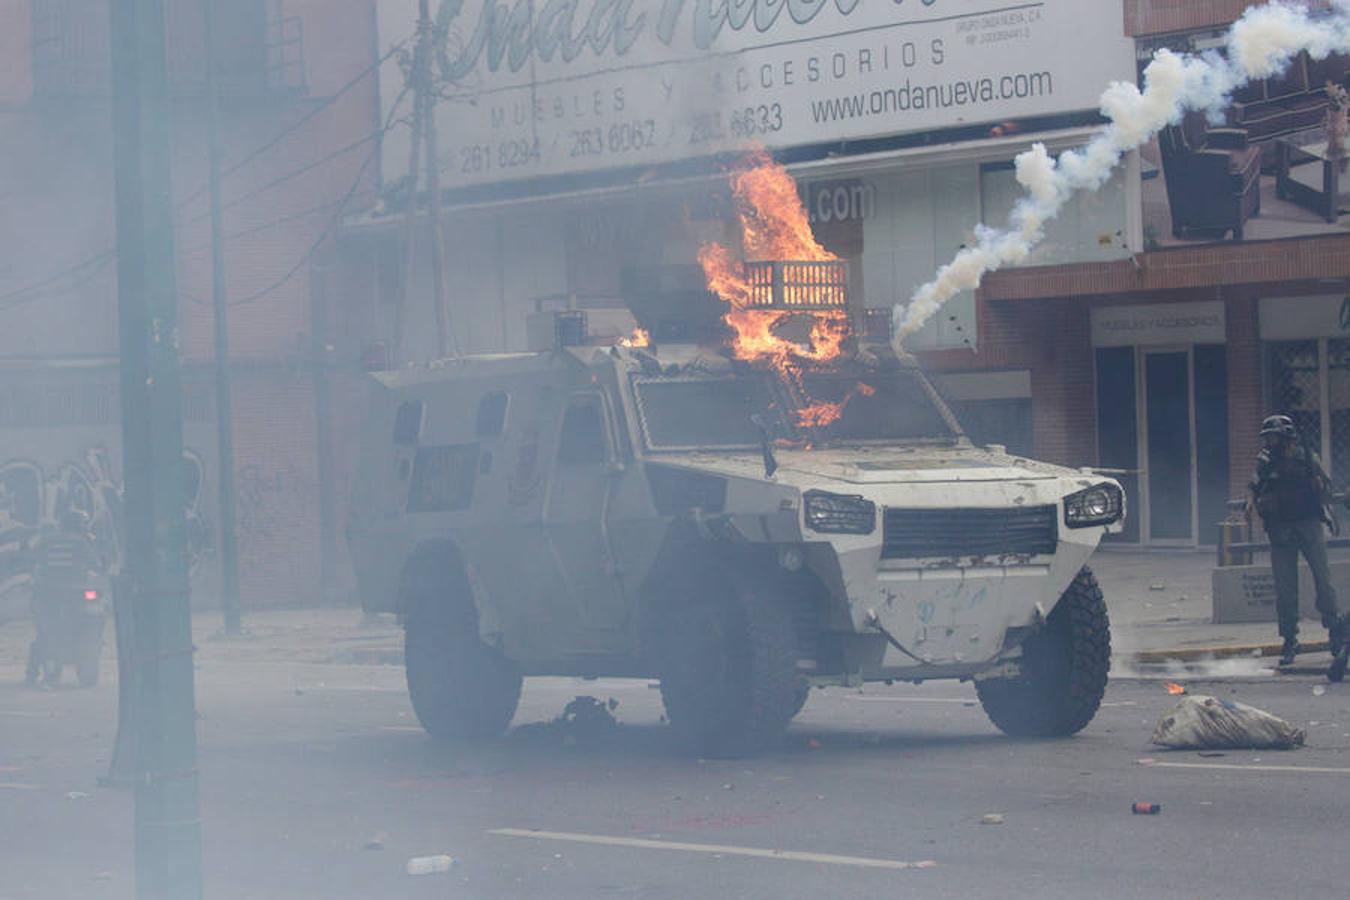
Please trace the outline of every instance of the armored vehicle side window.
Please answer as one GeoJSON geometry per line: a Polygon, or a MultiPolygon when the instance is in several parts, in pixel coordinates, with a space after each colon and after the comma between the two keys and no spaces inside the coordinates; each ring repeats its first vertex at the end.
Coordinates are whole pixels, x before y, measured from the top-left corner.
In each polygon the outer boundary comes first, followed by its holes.
{"type": "Polygon", "coordinates": [[[395,444],[401,446],[412,446],[418,442],[422,428],[424,413],[424,404],[420,401],[405,401],[399,405],[396,415],[393,438],[395,444]]]}
{"type": "Polygon", "coordinates": [[[442,512],[466,509],[472,502],[475,480],[478,469],[479,444],[465,444],[425,447],[419,448],[415,458],[407,508],[409,512],[442,512]]]}
{"type": "Polygon", "coordinates": [[[603,463],[606,459],[606,444],[600,398],[592,394],[570,400],[564,419],[559,443],[558,462],[571,465],[603,463]]]}
{"type": "Polygon", "coordinates": [[[497,391],[486,394],[481,399],[478,406],[475,432],[478,437],[493,437],[500,436],[504,430],[508,404],[508,395],[504,392],[497,391]]]}

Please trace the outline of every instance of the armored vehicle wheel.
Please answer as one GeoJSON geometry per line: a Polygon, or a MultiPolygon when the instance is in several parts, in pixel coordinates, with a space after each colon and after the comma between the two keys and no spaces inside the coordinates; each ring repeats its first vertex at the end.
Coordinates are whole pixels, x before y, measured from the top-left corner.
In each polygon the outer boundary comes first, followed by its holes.
{"type": "Polygon", "coordinates": [[[457,622],[449,604],[423,599],[408,611],[405,634],[405,669],[412,706],[423,728],[434,737],[481,741],[493,739],[505,731],[515,713],[521,693],[522,675],[501,653],[479,641],[476,623],[461,616],[457,622]]]}
{"type": "Polygon", "coordinates": [[[689,750],[703,756],[734,757],[756,752],[778,738],[804,702],[806,683],[797,670],[797,640],[789,610],[762,587],[724,578],[721,591],[700,591],[686,603],[672,603],[663,617],[663,638],[660,687],[667,715],[678,738],[689,750]]]}
{"type": "Polygon", "coordinates": [[[1049,617],[1045,628],[1024,642],[1020,675],[1011,678],[977,681],[977,694],[988,717],[1001,731],[1014,736],[1068,736],[1086,727],[1098,711],[1106,686],[1110,660],[1110,634],[1107,612],[1101,590],[1091,570],[1084,567],[1068,588],[1049,617]]]}

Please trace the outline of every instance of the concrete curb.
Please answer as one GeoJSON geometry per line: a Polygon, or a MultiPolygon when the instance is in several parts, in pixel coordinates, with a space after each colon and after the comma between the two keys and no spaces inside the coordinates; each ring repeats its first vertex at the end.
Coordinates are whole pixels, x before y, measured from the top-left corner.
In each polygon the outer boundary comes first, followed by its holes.
{"type": "MultiPolygon", "coordinates": [[[[1268,643],[1225,645],[1149,650],[1136,652],[1130,658],[1133,662],[1141,664],[1154,664],[1172,662],[1189,662],[1218,659],[1279,656],[1282,649],[1282,643],[1268,643]]],[[[1324,640],[1301,644],[1301,654],[1329,651],[1329,643],[1324,640]]]]}

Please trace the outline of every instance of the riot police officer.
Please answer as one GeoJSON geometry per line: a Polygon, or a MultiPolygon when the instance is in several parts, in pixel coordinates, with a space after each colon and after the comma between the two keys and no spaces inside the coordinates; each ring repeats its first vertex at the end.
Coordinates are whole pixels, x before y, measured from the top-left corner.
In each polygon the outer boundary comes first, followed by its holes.
{"type": "Polygon", "coordinates": [[[1257,457],[1256,474],[1251,484],[1251,502],[1261,517],[1271,545],[1271,560],[1275,586],[1279,633],[1283,640],[1281,665],[1291,665],[1299,651],[1298,558],[1301,553],[1311,568],[1316,592],[1316,607],[1328,632],[1332,653],[1337,654],[1345,638],[1346,620],[1340,613],[1336,593],[1331,583],[1324,528],[1335,523],[1328,511],[1331,484],[1316,454],[1300,438],[1291,417],[1274,414],[1264,419],[1260,434],[1264,446],[1257,457]]]}

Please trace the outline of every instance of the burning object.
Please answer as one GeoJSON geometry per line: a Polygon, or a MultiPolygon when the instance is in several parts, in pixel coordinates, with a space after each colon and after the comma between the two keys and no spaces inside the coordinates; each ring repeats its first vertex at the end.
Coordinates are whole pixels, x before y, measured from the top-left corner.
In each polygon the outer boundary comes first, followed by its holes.
{"type": "Polygon", "coordinates": [[[843,344],[850,331],[846,299],[848,264],[821,246],[815,238],[792,176],[762,149],[750,155],[747,168],[734,174],[731,179],[740,228],[743,260],[718,243],[706,243],[698,253],[708,289],[729,305],[722,319],[734,334],[731,348],[737,360],[766,362],[782,373],[795,363],[835,361],[842,353],[843,344]],[[807,317],[805,326],[795,338],[786,332],[799,316],[807,317]]]}
{"type": "Polygon", "coordinates": [[[732,175],[744,260],[717,242],[705,244],[698,253],[708,289],[728,304],[722,319],[733,333],[730,348],[735,359],[766,364],[780,376],[796,402],[795,418],[797,426],[816,430],[837,423],[853,398],[874,396],[875,388],[860,382],[837,401],[820,401],[809,396],[803,376],[803,369],[840,360],[853,331],[848,306],[849,265],[821,246],[814,236],[793,178],[762,149],[749,156],[749,167],[732,175]]]}

